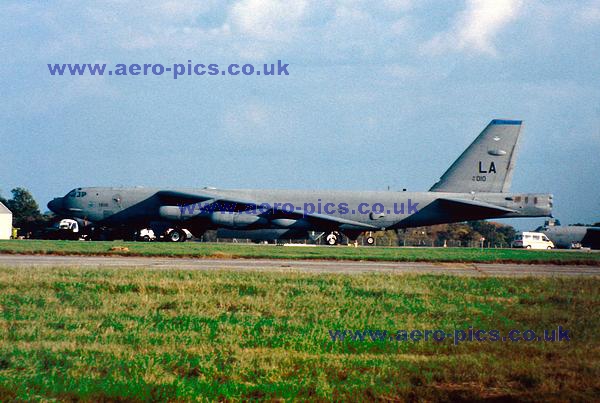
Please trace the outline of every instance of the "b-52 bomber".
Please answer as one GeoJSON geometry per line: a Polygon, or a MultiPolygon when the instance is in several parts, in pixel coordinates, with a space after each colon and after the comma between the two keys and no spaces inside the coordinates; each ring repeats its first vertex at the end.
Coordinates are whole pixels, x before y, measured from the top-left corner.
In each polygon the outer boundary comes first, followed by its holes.
{"type": "Polygon", "coordinates": [[[324,233],[329,244],[335,244],[343,233],[352,241],[365,232],[485,219],[499,218],[551,216],[552,198],[550,194],[510,193],[509,189],[515,165],[516,148],[523,121],[494,119],[427,192],[386,191],[267,190],[263,189],[250,190],[206,188],[196,189],[157,189],[134,187],[79,187],[68,192],[66,196],[48,202],[48,208],[60,216],[86,220],[103,233],[126,233],[158,225],[165,230],[164,236],[171,241],[184,241],[188,230],[198,238],[208,229],[220,229],[248,233],[266,231],[275,234],[274,238],[308,238],[309,233],[324,233]]]}

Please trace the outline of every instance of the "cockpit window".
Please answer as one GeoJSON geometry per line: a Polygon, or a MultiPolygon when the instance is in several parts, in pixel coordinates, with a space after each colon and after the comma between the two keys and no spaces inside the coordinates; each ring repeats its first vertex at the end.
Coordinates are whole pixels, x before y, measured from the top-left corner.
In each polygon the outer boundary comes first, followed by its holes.
{"type": "Polygon", "coordinates": [[[82,197],[86,196],[87,193],[82,191],[79,191],[75,189],[68,193],[66,197],[82,197]]]}

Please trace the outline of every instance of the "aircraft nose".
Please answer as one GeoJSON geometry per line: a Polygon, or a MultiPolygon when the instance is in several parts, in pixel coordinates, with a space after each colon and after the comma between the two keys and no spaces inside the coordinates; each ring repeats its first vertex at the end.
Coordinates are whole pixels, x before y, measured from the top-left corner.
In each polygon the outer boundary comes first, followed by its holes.
{"type": "Polygon", "coordinates": [[[59,197],[60,198],[55,198],[48,203],[47,206],[51,211],[58,214],[62,211],[63,205],[63,198],[59,197]]]}

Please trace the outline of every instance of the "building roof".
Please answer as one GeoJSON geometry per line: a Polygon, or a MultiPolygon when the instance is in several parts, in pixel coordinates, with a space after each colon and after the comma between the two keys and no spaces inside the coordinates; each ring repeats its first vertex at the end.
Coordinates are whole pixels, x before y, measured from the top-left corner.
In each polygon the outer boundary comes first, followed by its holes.
{"type": "Polygon", "coordinates": [[[5,205],[0,202],[0,214],[5,215],[3,214],[8,214],[12,215],[12,213],[5,205]]]}

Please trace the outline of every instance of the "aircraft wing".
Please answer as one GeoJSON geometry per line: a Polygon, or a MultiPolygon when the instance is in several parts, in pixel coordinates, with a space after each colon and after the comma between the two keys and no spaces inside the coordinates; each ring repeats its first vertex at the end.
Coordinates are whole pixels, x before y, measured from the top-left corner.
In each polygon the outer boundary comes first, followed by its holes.
{"type": "Polygon", "coordinates": [[[367,230],[379,230],[379,227],[356,221],[330,215],[313,213],[306,213],[300,209],[293,212],[285,212],[281,210],[277,210],[272,213],[278,215],[288,215],[292,218],[296,218],[298,219],[302,218],[316,225],[331,227],[350,227],[344,229],[367,230]]]}
{"type": "Polygon", "coordinates": [[[207,192],[200,192],[196,193],[176,191],[161,191],[157,194],[163,203],[168,205],[187,206],[199,203],[198,212],[201,208],[208,212],[218,211],[237,212],[241,212],[251,210],[258,210],[262,212],[258,215],[277,218],[303,219],[314,225],[333,228],[344,227],[357,230],[378,230],[379,227],[357,221],[325,214],[309,213],[303,210],[285,211],[280,208],[276,209],[271,206],[266,210],[263,204],[256,201],[225,197],[207,192]]]}
{"type": "Polygon", "coordinates": [[[165,191],[160,191],[156,194],[162,202],[166,205],[179,205],[179,206],[192,204],[196,203],[203,202],[220,197],[208,192],[186,192],[167,190],[163,190],[165,191]]]}
{"type": "Polygon", "coordinates": [[[260,206],[251,200],[236,199],[224,197],[208,192],[186,192],[166,190],[156,194],[165,205],[181,206],[180,207],[198,204],[198,213],[201,207],[207,211],[218,211],[222,210],[231,211],[243,211],[252,206],[260,206]]]}

